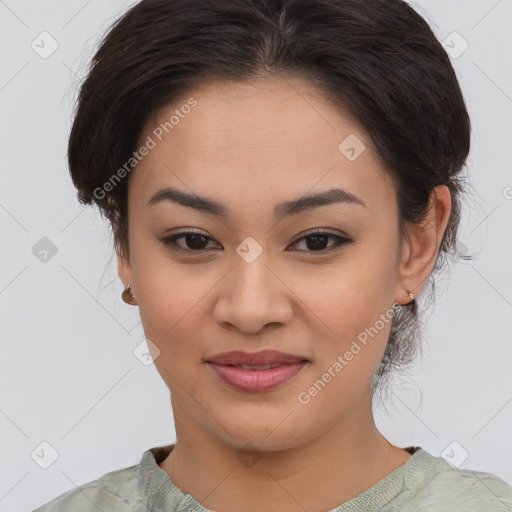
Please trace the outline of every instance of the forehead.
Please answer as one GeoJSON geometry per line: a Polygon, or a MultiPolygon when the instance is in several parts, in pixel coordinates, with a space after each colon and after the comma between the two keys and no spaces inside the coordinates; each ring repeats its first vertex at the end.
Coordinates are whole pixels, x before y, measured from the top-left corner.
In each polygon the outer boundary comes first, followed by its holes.
{"type": "Polygon", "coordinates": [[[137,199],[148,201],[159,187],[171,186],[213,198],[228,204],[236,200],[260,203],[268,201],[276,203],[311,192],[341,187],[362,198],[367,203],[382,211],[383,204],[394,200],[394,187],[369,137],[356,119],[340,107],[329,102],[310,84],[300,79],[277,77],[239,83],[224,81],[214,81],[189,92],[165,107],[149,118],[141,137],[141,143],[151,138],[155,145],[138,165],[131,179],[131,188],[137,188],[137,199]]]}

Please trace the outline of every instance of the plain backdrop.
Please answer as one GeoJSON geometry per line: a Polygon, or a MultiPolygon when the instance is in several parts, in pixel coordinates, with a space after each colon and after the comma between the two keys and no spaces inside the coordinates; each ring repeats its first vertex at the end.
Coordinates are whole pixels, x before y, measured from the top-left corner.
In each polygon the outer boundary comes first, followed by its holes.
{"type": "MultiPolygon", "coordinates": [[[[2,55],[0,70],[1,142],[0,237],[0,511],[30,511],[67,491],[117,469],[137,464],[146,449],[176,441],[168,390],[153,365],[144,365],[137,356],[145,340],[137,309],[123,303],[109,228],[95,209],[80,207],[66,167],[66,146],[76,88],[82,78],[99,38],[113,21],[132,4],[121,0],[89,0],[47,1],[0,0],[0,32],[2,55]]],[[[472,262],[454,264],[450,277],[437,282],[437,305],[427,320],[424,354],[407,376],[396,379],[391,400],[375,409],[378,427],[389,440],[399,446],[420,445],[434,455],[452,454],[461,468],[492,472],[512,485],[512,221],[512,75],[510,66],[512,43],[512,2],[508,0],[430,0],[411,3],[426,18],[451,55],[473,123],[472,147],[466,170],[478,195],[465,209],[460,230],[460,248],[478,254],[472,262]]]]}

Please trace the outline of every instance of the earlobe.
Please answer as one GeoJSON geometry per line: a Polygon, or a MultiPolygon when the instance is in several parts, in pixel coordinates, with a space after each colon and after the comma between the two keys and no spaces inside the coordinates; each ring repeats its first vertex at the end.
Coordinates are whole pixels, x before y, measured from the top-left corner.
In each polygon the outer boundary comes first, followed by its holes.
{"type": "Polygon", "coordinates": [[[408,225],[408,236],[402,251],[402,259],[398,273],[398,279],[395,294],[395,299],[400,305],[411,301],[410,291],[415,297],[419,295],[434,267],[442,240],[450,217],[451,209],[451,195],[448,187],[441,185],[432,190],[427,218],[422,223],[408,225]]]}

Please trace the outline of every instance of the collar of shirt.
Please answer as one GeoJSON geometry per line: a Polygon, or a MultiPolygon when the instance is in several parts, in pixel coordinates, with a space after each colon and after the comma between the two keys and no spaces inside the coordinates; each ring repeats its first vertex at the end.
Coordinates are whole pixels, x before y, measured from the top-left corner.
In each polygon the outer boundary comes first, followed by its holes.
{"type": "MultiPolygon", "coordinates": [[[[183,492],[158,465],[162,461],[166,458],[176,444],[151,448],[144,453],[137,469],[139,488],[149,512],[161,512],[172,509],[176,512],[213,512],[203,506],[191,495],[183,492]]],[[[420,447],[409,447],[408,449],[413,455],[410,459],[373,486],[349,501],[332,510],[332,512],[358,512],[362,510],[376,510],[380,506],[388,504],[398,497],[405,504],[410,497],[405,495],[404,488],[412,492],[425,484],[421,480],[430,472],[425,470],[425,465],[431,457],[427,452],[420,447]]]]}

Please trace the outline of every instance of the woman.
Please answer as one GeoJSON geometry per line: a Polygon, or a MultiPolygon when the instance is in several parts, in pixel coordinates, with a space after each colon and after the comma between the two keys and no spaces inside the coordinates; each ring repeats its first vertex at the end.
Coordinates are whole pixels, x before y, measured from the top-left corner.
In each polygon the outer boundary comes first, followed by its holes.
{"type": "Polygon", "coordinates": [[[158,371],[170,389],[177,443],[146,450],[139,465],[115,471],[53,500],[38,511],[242,511],[512,510],[512,488],[492,474],[459,469],[419,447],[395,447],[375,427],[371,402],[385,390],[391,372],[413,361],[421,336],[416,299],[455,246],[463,186],[461,172],[469,151],[470,121],[451,62],[425,21],[402,0],[174,0],[142,0],[121,17],[103,40],[81,91],[69,143],[69,168],[81,202],[97,205],[112,225],[125,302],[138,306],[148,344],[158,371]]]}

